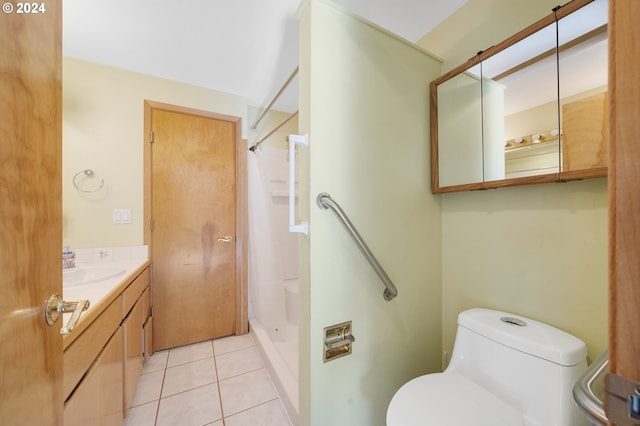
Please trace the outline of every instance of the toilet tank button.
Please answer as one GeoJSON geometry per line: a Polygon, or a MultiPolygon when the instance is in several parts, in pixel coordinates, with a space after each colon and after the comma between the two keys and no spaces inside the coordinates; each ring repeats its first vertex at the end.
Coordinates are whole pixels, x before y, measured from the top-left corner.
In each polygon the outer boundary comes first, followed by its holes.
{"type": "Polygon", "coordinates": [[[523,327],[527,325],[526,322],[518,318],[510,317],[504,317],[500,318],[500,320],[505,323],[516,326],[523,327]]]}

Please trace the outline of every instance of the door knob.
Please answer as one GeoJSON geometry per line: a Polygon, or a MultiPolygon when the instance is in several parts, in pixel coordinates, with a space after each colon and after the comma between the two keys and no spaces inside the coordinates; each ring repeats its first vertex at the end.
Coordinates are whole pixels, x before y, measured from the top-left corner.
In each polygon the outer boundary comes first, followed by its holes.
{"type": "Polygon", "coordinates": [[[230,235],[225,235],[227,236],[217,238],[217,242],[218,241],[226,243],[229,243],[233,241],[233,237],[230,235]]]}
{"type": "Polygon", "coordinates": [[[53,325],[63,313],[73,312],[68,324],[60,329],[60,334],[68,334],[73,331],[83,311],[87,310],[89,308],[90,304],[89,300],[84,300],[69,302],[63,301],[59,295],[51,295],[45,305],[45,319],[48,325],[53,325]]]}

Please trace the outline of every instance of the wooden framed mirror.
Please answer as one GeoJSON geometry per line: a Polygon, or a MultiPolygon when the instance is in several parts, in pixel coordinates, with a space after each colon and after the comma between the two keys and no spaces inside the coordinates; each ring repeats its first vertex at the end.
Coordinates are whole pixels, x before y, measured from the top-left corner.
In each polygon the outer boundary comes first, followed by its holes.
{"type": "Polygon", "coordinates": [[[517,34],[486,50],[431,83],[431,125],[432,193],[442,193],[582,179],[607,175],[607,59],[608,39],[607,34],[608,0],[573,0],[517,34]]]}

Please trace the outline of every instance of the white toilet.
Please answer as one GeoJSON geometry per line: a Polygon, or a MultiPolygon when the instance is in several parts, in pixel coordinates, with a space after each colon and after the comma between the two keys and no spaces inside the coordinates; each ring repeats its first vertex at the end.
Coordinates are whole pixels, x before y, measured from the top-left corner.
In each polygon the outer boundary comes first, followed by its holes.
{"type": "Polygon", "coordinates": [[[472,309],[459,314],[456,339],[450,364],[443,373],[430,374],[413,379],[401,387],[393,397],[387,411],[387,426],[516,426],[577,426],[590,424],[580,412],[572,399],[572,388],[575,381],[587,367],[585,344],[578,338],[543,323],[511,314],[484,309],[472,309]]]}

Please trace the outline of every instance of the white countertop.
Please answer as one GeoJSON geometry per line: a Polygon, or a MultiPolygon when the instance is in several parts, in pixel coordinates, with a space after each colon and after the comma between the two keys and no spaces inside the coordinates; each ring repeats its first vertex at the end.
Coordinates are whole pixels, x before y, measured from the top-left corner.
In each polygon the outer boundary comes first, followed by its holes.
{"type": "MultiPolygon", "coordinates": [[[[111,265],[124,268],[124,273],[101,281],[91,283],[76,285],[63,285],[63,299],[66,301],[76,301],[84,299],[88,299],[90,303],[90,307],[86,312],[99,305],[100,301],[116,287],[131,278],[131,274],[147,262],[147,259],[134,259],[136,260],[119,261],[97,262],[79,264],[75,267],[80,268],[84,266],[102,266],[111,265]]],[[[65,323],[71,314],[65,314],[65,323]]]]}

